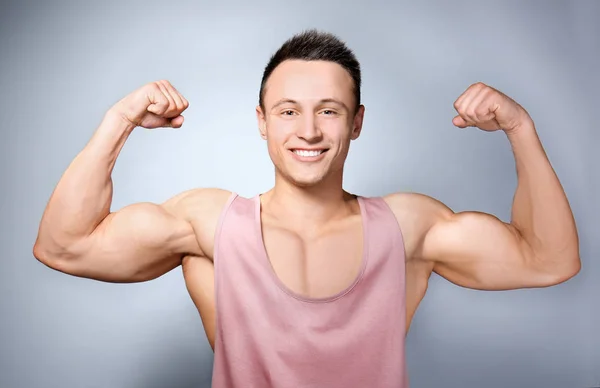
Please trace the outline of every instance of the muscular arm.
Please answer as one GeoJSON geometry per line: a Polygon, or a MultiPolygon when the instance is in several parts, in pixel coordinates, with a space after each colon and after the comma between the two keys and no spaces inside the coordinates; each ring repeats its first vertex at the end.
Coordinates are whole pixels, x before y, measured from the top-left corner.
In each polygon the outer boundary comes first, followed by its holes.
{"type": "Polygon", "coordinates": [[[457,285],[481,290],[500,290],[551,286],[565,281],[577,274],[580,268],[576,226],[564,191],[546,156],[532,125],[521,128],[509,135],[516,162],[518,183],[513,203],[511,221],[506,223],[491,215],[478,212],[467,212],[455,213],[438,201],[425,196],[416,196],[412,201],[414,210],[422,215],[419,232],[422,237],[417,245],[419,259],[433,264],[433,271],[457,285]]]}
{"type": "Polygon", "coordinates": [[[181,194],[162,204],[142,203],[128,206],[116,212],[110,212],[113,191],[111,175],[119,153],[133,130],[138,126],[146,128],[180,127],[184,120],[182,113],[189,106],[187,101],[166,79],[144,85],[123,98],[106,113],[101,123],[86,146],[76,157],[62,176],[49,201],[43,214],[33,252],[35,257],[51,268],[77,276],[112,282],[130,282],[147,280],[160,276],[181,263],[183,255],[204,255],[189,219],[189,212],[196,211],[195,202],[202,203],[202,194],[211,192],[194,190],[181,194]]]}
{"type": "Polygon", "coordinates": [[[110,212],[113,191],[111,175],[117,157],[133,127],[109,110],[90,141],[72,162],[61,178],[51,197],[43,214],[34,248],[34,256],[50,267],[73,275],[114,282],[143,280],[157,276],[176,266],[184,250],[199,251],[190,225],[171,214],[168,209],[174,204],[159,205],[148,203],[134,204],[114,213],[110,212]]]}
{"type": "Polygon", "coordinates": [[[576,275],[580,269],[578,238],[575,222],[567,198],[538,138],[533,121],[526,110],[512,99],[496,89],[479,82],[472,85],[455,101],[454,106],[458,114],[451,122],[459,128],[476,127],[484,131],[502,131],[508,136],[515,158],[518,183],[513,203],[511,220],[507,224],[492,215],[476,212],[464,212],[456,214],[440,203],[431,199],[423,199],[414,208],[422,218],[415,233],[419,236],[418,251],[420,260],[432,264],[432,270],[454,283],[467,287],[488,290],[498,290],[550,286],[563,282],[576,275]]]}

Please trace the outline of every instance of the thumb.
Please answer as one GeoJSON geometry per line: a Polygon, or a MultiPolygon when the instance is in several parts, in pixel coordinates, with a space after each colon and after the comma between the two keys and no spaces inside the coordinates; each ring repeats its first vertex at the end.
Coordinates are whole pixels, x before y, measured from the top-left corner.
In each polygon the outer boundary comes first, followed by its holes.
{"type": "Polygon", "coordinates": [[[169,119],[171,118],[165,118],[155,114],[151,113],[142,119],[140,126],[147,129],[168,128],[180,128],[182,125],[184,120],[183,116],[179,116],[175,118],[169,119]]]}
{"type": "Polygon", "coordinates": [[[158,127],[169,128],[174,128],[176,129],[181,127],[184,121],[184,117],[181,115],[174,118],[170,118],[156,117],[158,121],[154,124],[158,127]]]}
{"type": "Polygon", "coordinates": [[[465,128],[468,126],[467,122],[460,116],[458,115],[453,118],[452,123],[456,126],[460,128],[465,128]]]}
{"type": "Polygon", "coordinates": [[[147,111],[153,113],[157,115],[161,115],[165,111],[165,107],[158,103],[152,103],[154,104],[150,104],[147,108],[147,111]]]}
{"type": "Polygon", "coordinates": [[[178,116],[169,120],[169,126],[173,128],[180,128],[182,125],[184,121],[184,117],[181,115],[178,116]]]}

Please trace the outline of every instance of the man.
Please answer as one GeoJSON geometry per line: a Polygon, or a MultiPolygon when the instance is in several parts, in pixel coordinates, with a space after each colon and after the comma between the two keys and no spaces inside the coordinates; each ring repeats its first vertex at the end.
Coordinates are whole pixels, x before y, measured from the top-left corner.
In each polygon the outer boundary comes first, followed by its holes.
{"type": "Polygon", "coordinates": [[[57,185],[42,218],[33,254],[44,264],[64,273],[109,282],[139,282],[157,278],[181,264],[189,293],[199,311],[209,341],[215,352],[213,387],[408,387],[403,342],[412,318],[425,293],[432,271],[460,286],[484,290],[502,290],[556,285],[576,275],[580,268],[576,227],[568,201],[537,137],[534,123],[524,108],[497,90],[479,82],[469,87],[455,102],[454,126],[505,132],[515,153],[518,181],[510,223],[503,223],[494,216],[476,212],[455,213],[436,199],[416,193],[394,193],[378,199],[352,195],[342,188],[343,167],[351,141],[360,137],[365,109],[360,100],[360,66],[353,53],[336,36],[311,30],[292,37],[273,55],[264,72],[256,111],[260,135],[265,140],[276,171],[274,188],[250,199],[219,189],[199,188],[182,193],[161,204],[138,203],[110,213],[112,190],[111,173],[120,150],[134,128],[181,127],[188,102],[167,80],[147,84],[119,101],[107,113],[86,147],[78,154],[57,185]]]}

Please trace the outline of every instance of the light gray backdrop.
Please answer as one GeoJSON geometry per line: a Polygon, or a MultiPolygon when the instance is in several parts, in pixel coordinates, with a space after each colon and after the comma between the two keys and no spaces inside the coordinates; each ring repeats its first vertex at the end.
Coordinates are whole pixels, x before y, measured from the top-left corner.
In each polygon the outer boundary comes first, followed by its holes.
{"type": "Polygon", "coordinates": [[[264,142],[259,138],[254,113],[261,73],[270,55],[289,36],[311,26],[332,31],[347,41],[362,62],[366,111],[363,136],[353,144],[347,166],[346,189],[365,195],[379,195],[398,190],[419,191],[440,199],[455,210],[481,210],[508,220],[516,179],[511,151],[503,133],[487,134],[473,129],[461,131],[452,126],[453,101],[470,84],[480,80],[502,90],[524,105],[535,119],[543,143],[571,201],[579,227],[583,270],[575,279],[554,288],[505,292],[478,292],[457,287],[436,276],[414,320],[407,348],[412,387],[511,387],[580,388],[600,385],[600,300],[598,130],[600,47],[600,1],[411,3],[291,2],[165,2],[97,1],[93,2],[3,2],[0,23],[1,200],[0,271],[0,388],[75,387],[209,387],[213,359],[198,316],[186,292],[180,269],[146,284],[116,285],[75,278],[50,270],[32,258],[32,249],[40,216],[53,189],[67,165],[88,140],[106,109],[127,93],[152,80],[167,78],[191,101],[184,128],[178,131],[135,131],[116,165],[113,210],[136,201],[162,201],[181,191],[197,186],[222,187],[249,196],[268,189],[273,184],[273,170],[264,142]]]}

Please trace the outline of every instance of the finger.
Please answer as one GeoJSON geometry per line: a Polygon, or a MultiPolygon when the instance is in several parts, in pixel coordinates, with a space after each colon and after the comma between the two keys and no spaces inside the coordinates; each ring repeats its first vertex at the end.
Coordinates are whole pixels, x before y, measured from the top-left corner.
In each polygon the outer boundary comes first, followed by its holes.
{"type": "Polygon", "coordinates": [[[170,94],[165,86],[162,82],[157,82],[157,84],[161,92],[169,102],[169,106],[167,110],[164,112],[164,116],[168,118],[173,118],[170,116],[175,116],[175,118],[178,114],[179,113],[175,114],[177,109],[176,103],[170,94]]]}
{"type": "Polygon", "coordinates": [[[476,123],[477,119],[474,113],[473,107],[475,102],[479,99],[482,92],[484,88],[482,87],[480,83],[476,83],[469,87],[469,91],[461,100],[459,106],[457,110],[458,114],[462,116],[467,121],[472,123],[476,123]]]}
{"type": "Polygon", "coordinates": [[[483,122],[488,121],[494,118],[494,114],[491,110],[491,103],[490,99],[493,98],[493,91],[487,88],[482,90],[470,101],[470,105],[466,107],[466,114],[471,117],[477,122],[483,122]]]}
{"type": "Polygon", "coordinates": [[[465,107],[471,97],[470,98],[470,93],[465,93],[459,97],[454,104],[454,107],[458,115],[453,119],[453,123],[459,127],[462,128],[473,125],[474,124],[472,120],[469,116],[465,114],[465,107]]]}
{"type": "MultiPolygon", "coordinates": [[[[457,121],[461,124],[458,126],[462,128],[466,127],[471,126],[476,126],[476,122],[473,117],[467,114],[466,113],[466,109],[462,107],[461,107],[457,109],[457,111],[458,115],[456,117],[460,118],[461,120],[457,121]]],[[[466,99],[464,103],[468,102],[467,101],[466,99]]]]}
{"type": "Polygon", "coordinates": [[[168,93],[175,103],[176,109],[176,113],[180,114],[185,108],[182,100],[180,95],[177,91],[168,81],[164,80],[160,82],[164,86],[168,93]]]}
{"type": "Polygon", "coordinates": [[[170,90],[168,89],[171,96],[175,102],[176,104],[178,114],[179,113],[183,112],[183,111],[185,108],[185,106],[181,97],[179,93],[178,93],[173,89],[174,90],[170,90]]]}
{"type": "Polygon", "coordinates": [[[480,83],[476,83],[469,86],[457,99],[454,104],[454,106],[457,111],[467,106],[469,102],[473,97],[476,93],[477,94],[480,88],[481,84],[480,83]]]}
{"type": "Polygon", "coordinates": [[[163,94],[157,84],[153,84],[153,87],[149,91],[147,95],[149,100],[150,104],[147,108],[148,111],[157,115],[163,115],[169,108],[169,102],[167,98],[163,94]]]}
{"type": "Polygon", "coordinates": [[[184,110],[188,108],[189,106],[189,101],[179,93],[180,96],[184,104],[184,110]]]}
{"type": "Polygon", "coordinates": [[[176,101],[181,102],[181,106],[184,111],[189,105],[188,101],[184,98],[182,94],[171,84],[167,81],[167,85],[171,94],[174,98],[176,101]]]}
{"type": "Polygon", "coordinates": [[[490,90],[479,104],[475,109],[475,114],[478,118],[479,122],[478,126],[482,129],[489,130],[497,130],[501,129],[500,125],[497,120],[496,112],[498,108],[497,100],[498,96],[493,90],[490,90]]]}
{"type": "Polygon", "coordinates": [[[456,100],[454,103],[454,107],[458,112],[459,108],[459,107],[463,106],[463,103],[468,96],[472,93],[473,86],[471,86],[465,90],[456,100]]]}

